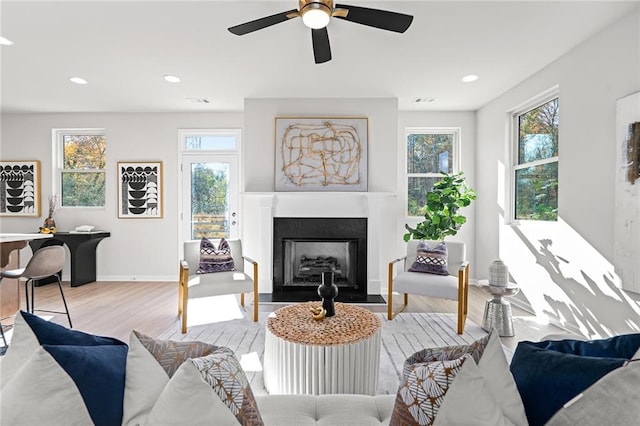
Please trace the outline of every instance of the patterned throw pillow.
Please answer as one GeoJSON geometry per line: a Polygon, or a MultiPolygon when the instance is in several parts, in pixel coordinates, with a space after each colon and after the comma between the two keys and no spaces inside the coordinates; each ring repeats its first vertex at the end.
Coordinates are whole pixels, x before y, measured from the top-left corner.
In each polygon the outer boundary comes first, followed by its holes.
{"type": "Polygon", "coordinates": [[[390,423],[391,426],[432,425],[448,390],[457,374],[466,360],[471,360],[470,355],[466,354],[459,358],[451,360],[438,360],[430,362],[412,364],[409,369],[405,371],[404,378],[398,390],[390,423]]]}
{"type": "Polygon", "coordinates": [[[411,371],[413,365],[417,363],[426,363],[436,361],[452,360],[463,357],[466,354],[470,355],[476,363],[479,363],[481,358],[490,339],[491,333],[483,337],[470,344],[447,347],[433,348],[424,349],[415,353],[405,361],[403,368],[403,375],[406,376],[409,371],[411,371]]]}
{"type": "Polygon", "coordinates": [[[449,275],[447,263],[447,250],[446,243],[443,241],[438,243],[432,248],[429,247],[428,243],[424,241],[420,241],[417,246],[416,255],[416,259],[409,269],[410,272],[417,272],[441,275],[449,275]]]}
{"type": "Polygon", "coordinates": [[[196,358],[208,355],[220,349],[222,347],[198,341],[184,341],[162,340],[152,338],[134,330],[133,332],[141,343],[165,371],[169,378],[173,376],[175,372],[183,362],[190,358],[196,358]]]}
{"type": "Polygon", "coordinates": [[[208,239],[204,237],[201,240],[199,266],[197,270],[197,274],[203,274],[235,270],[234,262],[229,244],[223,237],[221,239],[217,248],[216,249],[215,244],[208,239]]]}

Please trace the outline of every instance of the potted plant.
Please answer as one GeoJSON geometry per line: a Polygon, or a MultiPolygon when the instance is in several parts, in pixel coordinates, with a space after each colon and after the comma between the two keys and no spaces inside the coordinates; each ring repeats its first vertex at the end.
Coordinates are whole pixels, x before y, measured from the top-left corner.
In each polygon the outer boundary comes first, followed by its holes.
{"type": "Polygon", "coordinates": [[[427,195],[426,204],[424,208],[424,220],[417,224],[415,228],[405,224],[407,231],[403,238],[406,243],[412,238],[418,240],[442,241],[446,236],[455,235],[463,224],[466,223],[466,217],[458,213],[459,209],[470,205],[477,197],[475,190],[469,188],[462,171],[454,174],[443,173],[442,179],[435,183],[432,190],[427,195]]]}

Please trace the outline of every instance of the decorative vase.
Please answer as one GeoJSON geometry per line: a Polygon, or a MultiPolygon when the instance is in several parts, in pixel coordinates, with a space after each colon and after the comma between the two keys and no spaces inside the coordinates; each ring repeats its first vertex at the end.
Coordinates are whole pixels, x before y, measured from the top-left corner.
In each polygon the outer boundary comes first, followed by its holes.
{"type": "Polygon", "coordinates": [[[335,315],[334,302],[335,297],[338,295],[338,287],[333,283],[334,277],[334,272],[322,272],[322,284],[318,288],[318,294],[322,299],[322,305],[326,312],[325,317],[331,317],[335,315]]]}
{"type": "Polygon", "coordinates": [[[489,267],[489,285],[504,287],[508,286],[509,281],[509,277],[508,268],[501,260],[495,260],[489,267]]]}
{"type": "Polygon", "coordinates": [[[55,228],[56,226],[54,219],[51,217],[47,217],[44,221],[44,228],[55,228]]]}

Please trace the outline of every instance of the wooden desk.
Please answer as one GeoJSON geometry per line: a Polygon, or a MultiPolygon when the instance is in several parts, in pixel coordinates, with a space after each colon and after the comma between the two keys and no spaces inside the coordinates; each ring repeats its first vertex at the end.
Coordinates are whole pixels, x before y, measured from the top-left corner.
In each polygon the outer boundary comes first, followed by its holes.
{"type": "MultiPolygon", "coordinates": [[[[19,250],[27,245],[28,241],[39,239],[40,240],[53,237],[51,234],[42,234],[34,233],[32,234],[0,234],[0,265],[3,270],[19,268],[19,250]],[[14,256],[13,251],[16,251],[14,256]]],[[[16,314],[20,307],[19,287],[17,279],[2,279],[0,286],[0,318],[10,317],[16,314]]]]}
{"type": "MultiPolygon", "coordinates": [[[[61,241],[69,247],[71,256],[70,263],[71,273],[70,286],[74,287],[96,281],[96,251],[98,243],[104,239],[110,236],[110,232],[100,231],[86,232],[88,233],[70,232],[58,232],[54,234],[53,239],[61,241]]],[[[43,241],[33,241],[29,243],[34,253],[42,246],[43,241]]]]}

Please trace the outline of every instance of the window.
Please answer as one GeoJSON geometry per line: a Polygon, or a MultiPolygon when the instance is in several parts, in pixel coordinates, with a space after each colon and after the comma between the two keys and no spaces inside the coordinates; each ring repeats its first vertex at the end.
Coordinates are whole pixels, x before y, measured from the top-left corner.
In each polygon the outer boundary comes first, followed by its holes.
{"type": "Polygon", "coordinates": [[[408,216],[423,216],[422,211],[426,203],[427,194],[432,188],[434,183],[441,179],[442,172],[450,174],[459,171],[459,129],[447,129],[419,128],[417,129],[407,129],[406,133],[407,151],[407,162],[406,166],[407,174],[408,216]]]}
{"type": "Polygon", "coordinates": [[[515,165],[513,169],[514,191],[514,219],[519,220],[530,220],[553,221],[557,220],[558,198],[558,161],[559,98],[548,98],[514,114],[514,123],[516,146],[515,165]]]}
{"type": "Polygon", "coordinates": [[[104,129],[69,129],[61,130],[54,130],[56,145],[56,179],[62,207],[105,207],[105,183],[106,173],[105,166],[106,162],[105,158],[106,142],[104,129]]]}

